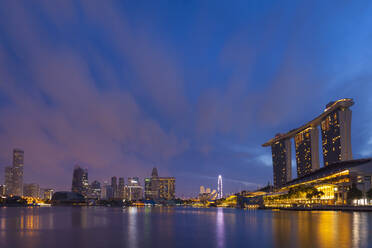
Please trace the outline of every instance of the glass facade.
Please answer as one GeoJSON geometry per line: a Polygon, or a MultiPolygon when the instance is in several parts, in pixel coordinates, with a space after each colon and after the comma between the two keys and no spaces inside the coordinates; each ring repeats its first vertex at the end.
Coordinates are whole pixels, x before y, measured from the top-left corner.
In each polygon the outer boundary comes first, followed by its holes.
{"type": "Polygon", "coordinates": [[[291,143],[290,139],[284,139],[276,142],[272,144],[272,155],[273,165],[274,183],[274,187],[278,188],[285,184],[287,182],[291,180],[291,143]]]}

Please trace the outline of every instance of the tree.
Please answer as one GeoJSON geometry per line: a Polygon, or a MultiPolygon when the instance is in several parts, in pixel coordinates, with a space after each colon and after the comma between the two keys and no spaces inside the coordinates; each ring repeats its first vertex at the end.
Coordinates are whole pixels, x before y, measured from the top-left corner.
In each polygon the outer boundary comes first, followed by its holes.
{"type": "Polygon", "coordinates": [[[362,198],[363,193],[362,192],[362,191],[358,189],[355,183],[353,183],[351,188],[348,193],[348,199],[353,200],[362,198]]]}

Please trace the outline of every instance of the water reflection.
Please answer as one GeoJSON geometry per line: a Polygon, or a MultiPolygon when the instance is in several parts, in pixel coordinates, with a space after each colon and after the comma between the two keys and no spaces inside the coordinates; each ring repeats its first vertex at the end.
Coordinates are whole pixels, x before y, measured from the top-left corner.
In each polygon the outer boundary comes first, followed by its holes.
{"type": "MultiPolygon", "coordinates": [[[[138,244],[137,223],[137,208],[135,207],[129,207],[128,211],[129,215],[128,220],[129,221],[128,226],[128,247],[138,248],[138,244]]],[[[125,231],[124,227],[123,230],[124,231],[125,231]]],[[[125,236],[124,234],[123,236],[125,236]]]]}
{"type": "Polygon", "coordinates": [[[124,210],[116,208],[0,208],[0,247],[58,247],[147,247],[272,247],[318,247],[322,248],[335,247],[339,248],[354,247],[369,247],[372,243],[372,236],[369,229],[372,222],[372,213],[363,212],[303,211],[249,211],[217,208],[209,209],[175,208],[155,208],[128,208],[124,210]]]}
{"type": "Polygon", "coordinates": [[[224,215],[223,208],[219,208],[218,207],[216,216],[217,216],[216,222],[217,234],[216,238],[217,242],[217,247],[225,247],[225,234],[224,219],[224,215]]]}
{"type": "Polygon", "coordinates": [[[330,247],[346,248],[353,247],[368,247],[368,222],[367,213],[335,212],[332,211],[312,212],[280,211],[278,212],[273,212],[272,223],[273,221],[273,239],[276,247],[319,247],[323,248],[330,247]]]}

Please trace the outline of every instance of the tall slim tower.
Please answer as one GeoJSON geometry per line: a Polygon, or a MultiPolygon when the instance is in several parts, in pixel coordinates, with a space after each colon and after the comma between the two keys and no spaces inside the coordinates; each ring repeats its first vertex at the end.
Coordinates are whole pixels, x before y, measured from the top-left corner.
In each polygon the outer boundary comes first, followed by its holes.
{"type": "MultiPolygon", "coordinates": [[[[321,122],[322,138],[322,145],[324,162],[325,166],[329,165],[331,163],[339,161],[350,160],[352,159],[351,140],[351,120],[352,112],[348,107],[353,104],[353,102],[348,105],[341,106],[328,114],[321,122]]],[[[326,107],[326,111],[330,108],[338,102],[330,102],[326,107]]]]}
{"type": "Polygon", "coordinates": [[[318,129],[315,125],[315,127],[310,127],[300,132],[295,135],[295,147],[296,151],[297,171],[297,176],[300,177],[304,176],[318,169],[319,169],[319,138],[318,140],[319,133],[318,129]]]}
{"type": "Polygon", "coordinates": [[[117,198],[118,196],[118,190],[117,179],[114,175],[111,179],[111,185],[113,193],[113,198],[117,198]]]}
{"type": "MultiPolygon", "coordinates": [[[[274,182],[274,186],[275,188],[279,188],[291,180],[292,176],[291,155],[291,140],[289,139],[280,139],[271,145],[272,151],[273,168],[274,182]]],[[[276,135],[277,138],[281,135],[276,135]]]]}
{"type": "Polygon", "coordinates": [[[218,185],[217,194],[217,198],[220,199],[223,197],[223,190],[222,177],[220,174],[218,177],[218,185]]]}
{"type": "Polygon", "coordinates": [[[24,151],[20,149],[14,149],[13,152],[13,169],[13,194],[18,196],[22,196],[23,194],[23,177],[24,157],[24,151]]]}

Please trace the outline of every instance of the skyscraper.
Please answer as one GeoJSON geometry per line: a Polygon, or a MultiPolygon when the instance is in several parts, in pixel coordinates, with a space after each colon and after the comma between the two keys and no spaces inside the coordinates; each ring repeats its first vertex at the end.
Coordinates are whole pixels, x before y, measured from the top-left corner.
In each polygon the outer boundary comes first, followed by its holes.
{"type": "Polygon", "coordinates": [[[118,190],[117,179],[114,175],[111,179],[111,186],[112,190],[113,198],[118,198],[118,190]]]}
{"type": "Polygon", "coordinates": [[[319,134],[317,127],[310,127],[296,134],[295,137],[296,160],[297,164],[297,176],[300,177],[304,176],[318,169],[319,169],[319,138],[318,140],[319,134]]]}
{"type": "Polygon", "coordinates": [[[154,167],[151,174],[151,178],[146,178],[145,181],[145,199],[160,200],[158,199],[167,200],[171,200],[175,198],[175,178],[173,177],[159,177],[158,174],[157,169],[158,168],[154,167]]]}
{"type": "Polygon", "coordinates": [[[13,195],[22,196],[23,194],[23,176],[24,158],[24,154],[23,150],[17,149],[13,149],[13,162],[12,167],[6,167],[5,170],[5,176],[6,194],[9,195],[13,195]]]}
{"type": "Polygon", "coordinates": [[[124,194],[125,182],[123,177],[121,177],[119,178],[118,189],[118,198],[123,199],[124,199],[124,194]]]}
{"type": "MultiPolygon", "coordinates": [[[[348,160],[352,160],[351,139],[351,120],[352,112],[348,107],[354,103],[352,101],[346,105],[346,103],[328,114],[321,122],[322,138],[322,145],[324,162],[325,166],[326,166],[333,162],[348,160]]],[[[331,102],[326,105],[326,111],[337,103],[338,102],[331,102]]]]}
{"type": "Polygon", "coordinates": [[[15,195],[22,196],[23,194],[23,177],[24,157],[24,151],[20,149],[14,149],[13,152],[13,194],[15,195]]]}
{"type": "Polygon", "coordinates": [[[99,181],[96,180],[92,182],[90,186],[90,197],[96,199],[100,199],[101,197],[101,185],[99,181]]]}
{"type": "Polygon", "coordinates": [[[223,197],[223,190],[222,177],[220,174],[218,177],[218,183],[217,194],[217,198],[220,199],[223,197]]]}
{"type": "Polygon", "coordinates": [[[77,166],[76,165],[73,172],[72,187],[72,191],[84,195],[85,197],[88,195],[89,189],[88,177],[88,173],[87,169],[82,169],[81,167],[77,166]]]}
{"type": "Polygon", "coordinates": [[[291,157],[291,140],[289,139],[282,139],[277,141],[271,145],[272,149],[272,153],[274,181],[274,187],[278,188],[285,184],[286,182],[290,181],[292,176],[291,157]]]}
{"type": "Polygon", "coordinates": [[[12,195],[13,193],[13,168],[9,166],[10,167],[5,167],[5,194],[8,195],[12,195]]]}

